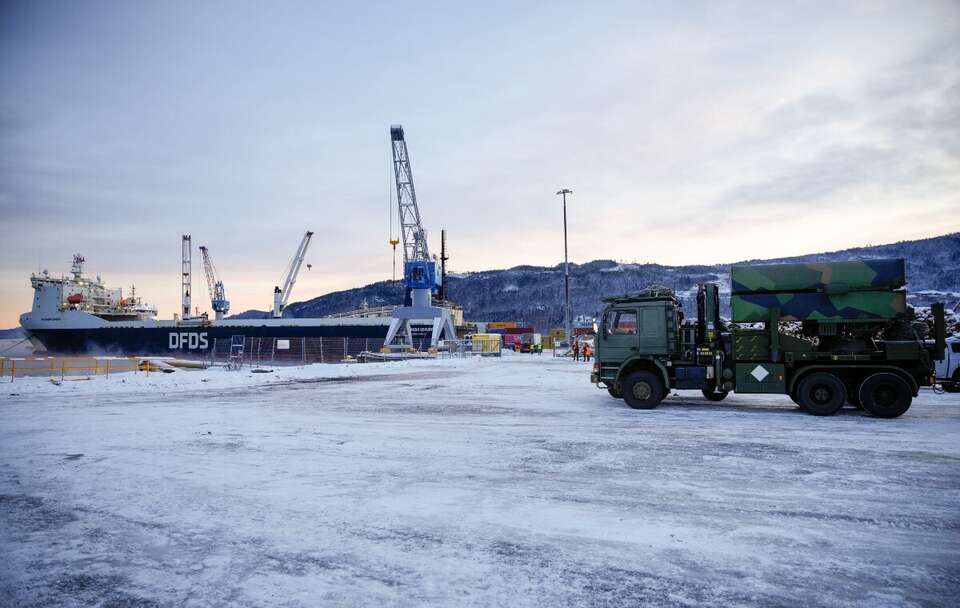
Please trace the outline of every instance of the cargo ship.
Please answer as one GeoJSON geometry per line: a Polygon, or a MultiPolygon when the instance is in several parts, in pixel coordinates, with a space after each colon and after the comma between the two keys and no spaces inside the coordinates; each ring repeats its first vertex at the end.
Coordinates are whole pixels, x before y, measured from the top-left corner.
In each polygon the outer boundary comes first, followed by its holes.
{"type": "Polygon", "coordinates": [[[228,344],[237,337],[254,338],[361,338],[384,340],[391,320],[389,316],[317,318],[209,319],[206,314],[169,320],[157,320],[157,308],[143,302],[132,287],[129,296],[124,297],[121,288],[109,289],[98,275],[94,280],[83,275],[84,257],[75,254],[70,276],[56,277],[46,271],[30,275],[34,292],[32,310],[20,316],[20,324],[35,349],[68,354],[95,353],[152,355],[189,354],[202,355],[216,348],[217,343],[228,344]]]}

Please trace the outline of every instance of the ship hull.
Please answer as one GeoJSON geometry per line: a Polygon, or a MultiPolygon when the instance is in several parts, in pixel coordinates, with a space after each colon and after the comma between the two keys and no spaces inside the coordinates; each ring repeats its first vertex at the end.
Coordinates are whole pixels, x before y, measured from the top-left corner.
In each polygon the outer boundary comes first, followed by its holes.
{"type": "Polygon", "coordinates": [[[73,354],[169,355],[202,354],[227,349],[236,335],[248,339],[365,339],[373,342],[385,339],[389,324],[389,318],[375,321],[365,319],[352,323],[339,320],[334,323],[324,323],[320,320],[292,323],[286,320],[266,321],[261,324],[243,324],[235,322],[196,325],[168,323],[150,323],[140,327],[135,325],[87,327],[23,327],[35,347],[54,353],[73,354]]]}

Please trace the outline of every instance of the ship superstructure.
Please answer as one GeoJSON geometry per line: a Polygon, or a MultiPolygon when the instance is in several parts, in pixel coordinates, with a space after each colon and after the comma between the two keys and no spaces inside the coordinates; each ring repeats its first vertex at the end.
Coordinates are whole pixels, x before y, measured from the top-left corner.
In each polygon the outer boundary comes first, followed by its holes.
{"type": "Polygon", "coordinates": [[[31,275],[31,284],[35,292],[34,297],[33,314],[39,313],[41,318],[50,319],[61,317],[66,311],[81,311],[108,321],[148,320],[156,317],[158,311],[155,307],[145,303],[137,296],[133,287],[129,296],[124,298],[121,288],[112,289],[106,288],[99,274],[94,280],[83,276],[84,257],[79,254],[74,254],[70,277],[55,277],[46,270],[38,274],[31,275]]]}

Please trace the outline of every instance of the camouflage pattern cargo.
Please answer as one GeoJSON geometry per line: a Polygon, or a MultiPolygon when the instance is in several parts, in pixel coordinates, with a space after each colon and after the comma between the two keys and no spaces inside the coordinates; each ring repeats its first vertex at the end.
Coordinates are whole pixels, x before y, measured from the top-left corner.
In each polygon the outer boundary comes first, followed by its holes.
{"type": "Polygon", "coordinates": [[[880,259],[852,262],[733,266],[731,270],[731,309],[734,322],[761,322],[770,320],[772,312],[781,320],[854,321],[886,321],[903,317],[906,311],[906,293],[898,290],[905,285],[905,268],[903,259],[880,259]]]}
{"type": "Polygon", "coordinates": [[[843,293],[850,291],[890,291],[905,286],[905,265],[903,259],[877,259],[864,261],[765,265],[736,265],[731,267],[731,285],[733,294],[810,291],[814,292],[843,293]]]}

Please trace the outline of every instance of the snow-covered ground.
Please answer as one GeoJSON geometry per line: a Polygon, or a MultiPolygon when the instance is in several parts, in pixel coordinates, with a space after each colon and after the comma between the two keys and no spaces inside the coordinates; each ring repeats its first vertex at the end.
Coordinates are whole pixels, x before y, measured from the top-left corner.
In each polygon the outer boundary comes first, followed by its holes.
{"type": "Polygon", "coordinates": [[[905,417],[878,421],[848,410],[832,418],[807,417],[779,396],[733,396],[716,405],[685,391],[653,411],[634,411],[588,384],[588,365],[544,356],[286,368],[267,374],[213,370],[164,374],[126,374],[56,385],[35,378],[0,384],[0,605],[33,606],[420,606],[635,606],[639,605],[886,606],[954,605],[960,588],[960,399],[924,391],[905,417]]]}

